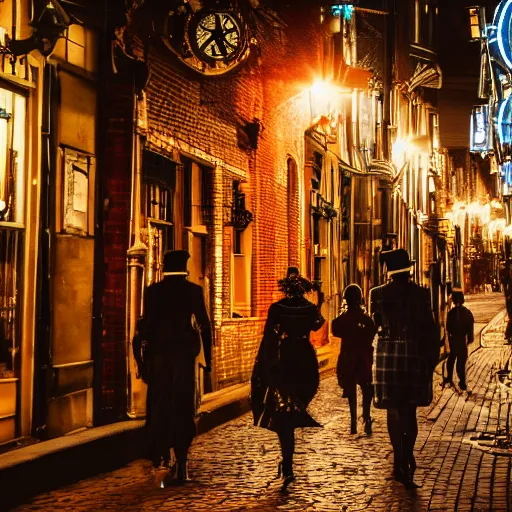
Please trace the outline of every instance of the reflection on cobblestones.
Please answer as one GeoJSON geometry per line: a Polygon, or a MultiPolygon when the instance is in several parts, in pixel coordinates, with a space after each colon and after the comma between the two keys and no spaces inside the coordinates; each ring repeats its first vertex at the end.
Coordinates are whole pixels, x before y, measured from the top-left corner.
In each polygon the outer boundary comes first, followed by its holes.
{"type": "Polygon", "coordinates": [[[140,459],[123,468],[38,497],[30,504],[16,510],[109,511],[241,511],[428,511],[503,511],[511,509],[510,487],[511,457],[493,457],[463,440],[484,432],[494,432],[503,427],[508,408],[500,408],[498,382],[492,376],[500,360],[510,357],[510,345],[481,349],[472,353],[468,362],[468,384],[473,394],[460,394],[453,388],[439,388],[432,407],[419,409],[419,433],[416,449],[417,471],[414,480],[423,486],[415,491],[408,491],[391,479],[392,453],[387,433],[385,411],[374,410],[374,433],[370,438],[364,434],[362,421],[358,425],[360,433],[351,436],[348,403],[341,398],[335,377],[325,378],[311,406],[312,414],[325,428],[298,430],[295,463],[296,481],[282,494],[277,474],[279,451],[277,439],[273,433],[252,426],[252,416],[246,415],[197,438],[193,446],[190,463],[191,482],[181,486],[165,485],[163,490],[150,474],[150,464],[140,459]]]}

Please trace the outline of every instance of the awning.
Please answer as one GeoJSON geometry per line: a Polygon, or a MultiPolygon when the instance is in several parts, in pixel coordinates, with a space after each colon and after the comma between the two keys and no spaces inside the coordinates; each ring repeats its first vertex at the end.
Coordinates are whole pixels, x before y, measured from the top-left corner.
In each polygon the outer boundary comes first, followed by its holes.
{"type": "Polygon", "coordinates": [[[409,93],[413,92],[417,87],[424,87],[437,89],[441,89],[442,85],[442,73],[439,65],[432,63],[418,63],[418,64],[411,78],[407,83],[407,89],[409,93]]]}

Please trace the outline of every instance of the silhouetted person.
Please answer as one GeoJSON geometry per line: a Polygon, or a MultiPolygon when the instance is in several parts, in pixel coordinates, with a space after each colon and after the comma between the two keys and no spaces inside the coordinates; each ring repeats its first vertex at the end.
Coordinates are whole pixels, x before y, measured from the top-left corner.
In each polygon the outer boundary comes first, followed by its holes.
{"type": "Polygon", "coordinates": [[[361,388],[363,400],[363,417],[365,424],[365,431],[369,436],[372,432],[370,408],[373,395],[372,376],[373,348],[372,344],[376,331],[374,323],[370,317],[365,313],[362,306],[363,300],[361,288],[355,284],[351,284],[344,290],[344,297],[348,309],[332,321],[332,335],[341,338],[341,346],[337,364],[337,372],[338,382],[343,391],[343,397],[348,398],[351,417],[351,434],[357,434],[357,384],[361,388]]]}
{"type": "Polygon", "coordinates": [[[375,352],[373,381],[376,407],[387,409],[387,420],[388,430],[394,453],[394,479],[402,483],[408,488],[418,487],[412,481],[416,465],[413,451],[418,431],[416,413],[416,407],[428,405],[432,399],[432,375],[439,356],[440,345],[438,331],[434,321],[430,305],[430,295],[428,290],[410,281],[410,271],[412,264],[405,249],[397,249],[384,254],[388,275],[392,280],[388,283],[371,290],[370,295],[371,312],[378,330],[378,339],[375,352]]]}
{"type": "Polygon", "coordinates": [[[146,424],[148,437],[148,451],[154,467],[161,465],[168,465],[170,458],[170,449],[173,447],[177,462],[177,476],[180,481],[187,481],[187,459],[188,451],[196,432],[194,417],[196,412],[195,397],[195,358],[199,354],[202,340],[206,363],[205,371],[211,371],[211,330],[201,287],[188,281],[187,262],[190,256],[187,251],[178,250],[166,253],[163,260],[164,276],[162,281],[151,285],[146,291],[145,312],[148,345],[147,354],[147,377],[148,383],[146,424]]]}
{"type": "Polygon", "coordinates": [[[285,298],[272,304],[269,309],[262,339],[253,370],[251,382],[251,402],[255,425],[277,432],[281,448],[282,460],[279,466],[279,475],[284,477],[283,489],[294,479],[293,468],[293,459],[295,442],[294,429],[301,427],[316,427],[320,426],[305,410],[316,393],[319,383],[319,371],[317,358],[313,347],[309,339],[310,332],[318,330],[323,324],[324,320],[319,311],[320,307],[308,301],[303,295],[312,289],[312,284],[300,276],[297,268],[289,267],[286,278],[279,281],[280,289],[285,293],[285,298]]]}
{"type": "Polygon", "coordinates": [[[448,334],[448,338],[450,351],[447,362],[447,376],[443,384],[448,384],[453,385],[453,372],[456,361],[456,368],[459,379],[459,387],[462,391],[467,389],[465,367],[468,356],[468,345],[473,342],[474,336],[474,317],[470,310],[463,306],[465,300],[462,290],[454,290],[452,294],[452,298],[454,306],[448,313],[446,327],[448,334]]]}

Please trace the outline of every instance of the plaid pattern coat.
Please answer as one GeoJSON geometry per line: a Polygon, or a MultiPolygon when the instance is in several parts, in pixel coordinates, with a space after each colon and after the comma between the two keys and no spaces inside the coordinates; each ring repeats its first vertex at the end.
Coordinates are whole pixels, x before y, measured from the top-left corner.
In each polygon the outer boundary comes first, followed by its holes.
{"type": "Polygon", "coordinates": [[[434,321],[430,304],[430,295],[428,290],[412,282],[397,280],[370,290],[370,302],[371,312],[378,331],[372,371],[374,390],[374,405],[378,408],[391,408],[405,405],[426,406],[432,401],[432,377],[434,368],[438,360],[440,347],[439,333],[434,321]]]}

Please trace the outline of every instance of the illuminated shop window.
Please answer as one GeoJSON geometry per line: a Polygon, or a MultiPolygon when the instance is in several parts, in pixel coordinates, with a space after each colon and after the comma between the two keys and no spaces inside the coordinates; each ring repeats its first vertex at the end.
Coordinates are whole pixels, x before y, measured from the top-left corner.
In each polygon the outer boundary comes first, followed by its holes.
{"type": "Polygon", "coordinates": [[[21,275],[23,256],[25,191],[26,183],[25,175],[26,97],[0,88],[0,380],[12,387],[12,407],[8,398],[4,403],[6,408],[3,420],[14,425],[16,410],[15,402],[16,388],[14,382],[19,377],[20,359],[20,340],[19,307],[21,291],[21,275]]]}
{"type": "Polygon", "coordinates": [[[9,222],[24,223],[24,199],[25,177],[24,171],[25,153],[25,129],[26,101],[25,97],[0,88],[0,222],[9,222]]]}
{"type": "Polygon", "coordinates": [[[18,316],[19,290],[22,255],[23,230],[0,229],[0,236],[0,361],[0,379],[14,378],[18,375],[20,342],[18,316]]]}

